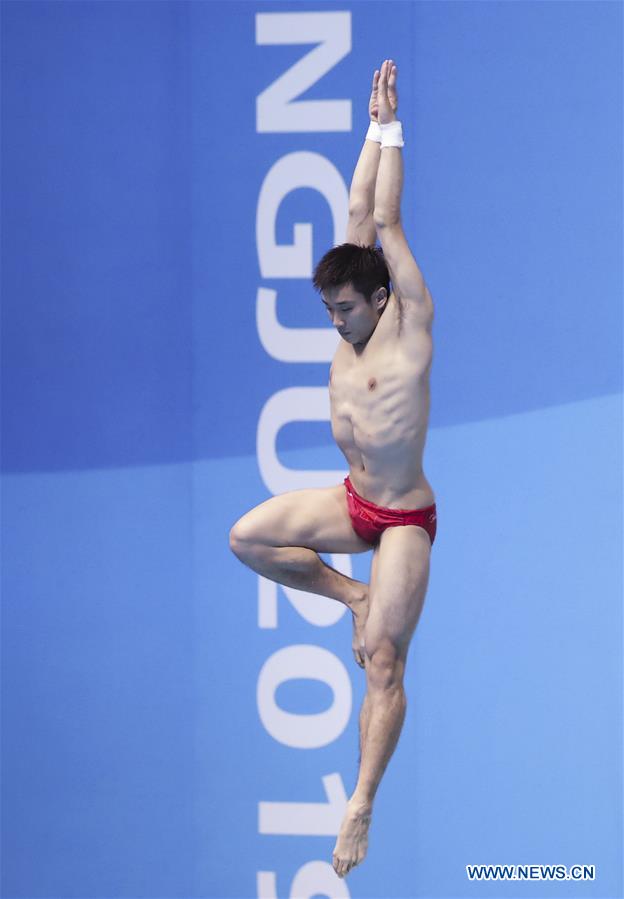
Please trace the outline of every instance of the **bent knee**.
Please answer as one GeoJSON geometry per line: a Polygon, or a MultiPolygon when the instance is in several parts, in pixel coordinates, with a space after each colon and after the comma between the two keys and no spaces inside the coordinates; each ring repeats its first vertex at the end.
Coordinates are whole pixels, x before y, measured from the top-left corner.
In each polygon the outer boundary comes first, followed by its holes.
{"type": "Polygon", "coordinates": [[[246,516],[244,516],[231,527],[229,534],[229,545],[231,550],[239,559],[243,560],[250,556],[257,541],[256,536],[253,529],[246,520],[246,516]]]}

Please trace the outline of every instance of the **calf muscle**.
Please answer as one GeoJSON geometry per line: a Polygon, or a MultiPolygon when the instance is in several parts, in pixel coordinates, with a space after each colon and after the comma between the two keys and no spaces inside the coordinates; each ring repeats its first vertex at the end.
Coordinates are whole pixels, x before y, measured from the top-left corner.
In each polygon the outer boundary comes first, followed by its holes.
{"type": "Polygon", "coordinates": [[[242,562],[261,575],[282,585],[333,598],[349,606],[360,600],[366,591],[365,585],[344,575],[325,563],[315,551],[304,547],[269,547],[258,544],[246,544],[238,542],[233,535],[230,544],[233,551],[242,562]]]}
{"type": "Polygon", "coordinates": [[[342,574],[321,559],[318,552],[343,553],[359,552],[371,548],[353,532],[348,515],[344,487],[340,487],[294,491],[271,498],[248,512],[234,525],[230,533],[230,548],[242,562],[261,575],[286,586],[330,597],[351,606],[361,600],[367,589],[364,584],[342,574]]]}

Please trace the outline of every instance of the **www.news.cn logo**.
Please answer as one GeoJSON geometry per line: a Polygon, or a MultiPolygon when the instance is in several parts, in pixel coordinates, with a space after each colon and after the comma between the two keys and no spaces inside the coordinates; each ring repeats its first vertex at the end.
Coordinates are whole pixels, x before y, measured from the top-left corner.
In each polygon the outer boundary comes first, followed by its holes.
{"type": "Polygon", "coordinates": [[[569,867],[562,865],[536,865],[466,865],[467,879],[474,880],[595,880],[595,865],[573,865],[569,867]]]}

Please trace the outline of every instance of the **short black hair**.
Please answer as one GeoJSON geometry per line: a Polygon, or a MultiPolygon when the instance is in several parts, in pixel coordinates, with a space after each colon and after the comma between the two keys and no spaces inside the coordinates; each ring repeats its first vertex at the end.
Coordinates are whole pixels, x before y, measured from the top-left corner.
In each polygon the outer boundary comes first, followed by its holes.
{"type": "Polygon", "coordinates": [[[357,292],[364,295],[369,302],[373,292],[380,287],[385,287],[389,296],[390,291],[390,280],[389,271],[381,247],[375,246],[363,246],[351,243],[344,243],[331,249],[320,259],[313,273],[313,285],[320,292],[332,288],[337,288],[350,283],[357,292]]]}

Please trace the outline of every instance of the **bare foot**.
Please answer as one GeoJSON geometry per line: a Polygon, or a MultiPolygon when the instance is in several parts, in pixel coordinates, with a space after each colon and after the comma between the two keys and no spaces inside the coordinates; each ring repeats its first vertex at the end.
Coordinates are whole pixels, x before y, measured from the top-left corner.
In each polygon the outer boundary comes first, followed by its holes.
{"type": "Polygon", "coordinates": [[[368,831],[371,819],[372,805],[355,802],[351,799],[347,804],[347,808],[333,853],[333,866],[336,873],[341,878],[346,876],[352,868],[361,863],[366,855],[368,844],[368,831]]]}
{"type": "Polygon", "coordinates": [[[356,662],[361,668],[365,668],[364,635],[364,630],[369,610],[369,605],[368,592],[366,592],[363,597],[352,603],[350,607],[353,617],[353,631],[352,648],[354,656],[356,662]]]}

